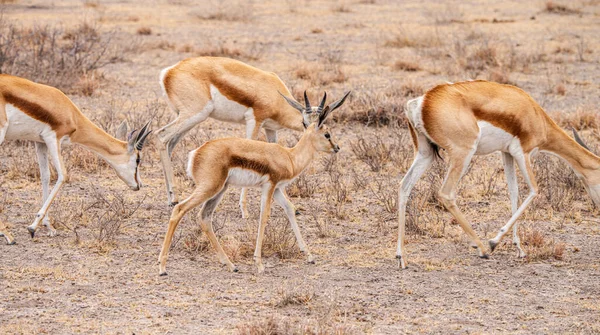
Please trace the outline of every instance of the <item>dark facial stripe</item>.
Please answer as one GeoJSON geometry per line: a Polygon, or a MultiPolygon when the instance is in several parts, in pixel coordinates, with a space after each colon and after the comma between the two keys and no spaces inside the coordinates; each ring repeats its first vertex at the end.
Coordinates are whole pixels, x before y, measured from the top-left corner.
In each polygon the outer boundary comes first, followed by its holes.
{"type": "Polygon", "coordinates": [[[26,114],[31,117],[39,121],[50,125],[54,129],[60,126],[60,122],[45,108],[33,102],[25,100],[21,98],[10,93],[4,93],[3,95],[6,102],[13,105],[26,114]]]}

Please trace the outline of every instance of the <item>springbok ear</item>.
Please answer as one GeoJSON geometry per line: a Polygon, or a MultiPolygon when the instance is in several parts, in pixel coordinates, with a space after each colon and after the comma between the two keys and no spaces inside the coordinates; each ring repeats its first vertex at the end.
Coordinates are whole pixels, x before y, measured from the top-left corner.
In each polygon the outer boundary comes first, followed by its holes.
{"type": "Polygon", "coordinates": [[[572,128],[572,133],[573,131],[574,138],[576,142],[587,150],[591,152],[590,148],[585,144],[581,138],[578,133],[575,129],[576,128],[572,128]]]}
{"type": "Polygon", "coordinates": [[[128,124],[126,120],[124,120],[118,127],[115,134],[116,138],[123,141],[127,139],[128,125],[128,124]]]}

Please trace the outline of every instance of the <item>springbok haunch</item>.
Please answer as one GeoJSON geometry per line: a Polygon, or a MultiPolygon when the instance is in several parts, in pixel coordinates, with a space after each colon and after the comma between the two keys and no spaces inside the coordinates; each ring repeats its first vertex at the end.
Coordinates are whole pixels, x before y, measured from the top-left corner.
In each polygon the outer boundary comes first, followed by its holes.
{"type": "Polygon", "coordinates": [[[439,148],[445,149],[448,170],[439,194],[440,200],[475,244],[481,257],[488,258],[486,249],[456,204],[456,189],[473,156],[489,154],[498,151],[502,152],[512,211],[512,216],[489,243],[491,252],[509,230],[513,230],[513,244],[517,247],[518,257],[525,257],[517,232],[518,227],[517,220],[537,194],[537,187],[530,160],[531,155],[539,150],[551,153],[565,159],[582,180],[595,205],[600,205],[600,158],[588,151],[565,133],[526,92],[514,86],[484,81],[469,81],[452,84],[439,85],[430,90],[423,96],[408,102],[406,110],[410,132],[415,149],[415,157],[412,165],[402,180],[399,192],[399,221],[398,242],[396,255],[402,268],[406,267],[406,253],[404,245],[406,205],[412,188],[425,171],[430,167],[439,148]],[[529,194],[519,207],[518,203],[518,186],[514,164],[515,160],[529,188],[529,194]]]}
{"type": "MultiPolygon", "coordinates": [[[[133,190],[139,190],[142,185],[138,169],[141,158],[140,152],[149,133],[149,122],[138,132],[134,131],[129,136],[129,141],[125,142],[112,137],[99,128],[83,115],[70,99],[59,90],[49,86],[38,84],[22,78],[1,74],[0,79],[0,145],[6,140],[25,140],[35,142],[43,193],[43,205],[37,214],[33,223],[28,229],[32,237],[41,221],[49,229],[50,235],[55,235],[55,231],[46,215],[48,209],[63,184],[66,171],[61,154],[61,145],[66,142],[77,143],[96,153],[115,169],[118,176],[133,190]],[[50,174],[49,165],[49,156],[57,172],[58,179],[51,191],[49,188],[50,174]]],[[[121,137],[126,137],[127,125],[124,121],[117,132],[121,137]]]]}
{"type": "MultiPolygon", "coordinates": [[[[264,127],[268,142],[277,143],[277,131],[284,128],[300,131],[304,131],[302,115],[280,97],[278,91],[283,93],[286,97],[291,97],[291,93],[276,74],[264,71],[233,59],[217,57],[198,57],[183,60],[172,66],[162,70],[160,76],[160,84],[170,106],[177,114],[176,119],[156,132],[161,143],[160,155],[163,168],[169,204],[174,206],[178,201],[178,195],[173,185],[174,174],[170,156],[177,143],[194,127],[210,117],[222,121],[246,124],[246,138],[257,139],[260,128],[264,127]]],[[[243,218],[248,217],[245,188],[242,191],[239,203],[243,218]]],[[[315,108],[307,109],[312,112],[315,108]]]]}
{"type": "MultiPolygon", "coordinates": [[[[230,271],[237,271],[237,269],[224,252],[213,231],[212,222],[207,222],[221,200],[224,193],[229,186],[248,187],[258,187],[262,189],[260,222],[254,256],[259,273],[265,271],[260,257],[266,224],[269,217],[273,198],[284,209],[296,237],[300,250],[306,254],[309,262],[313,262],[313,258],[301,235],[299,228],[296,222],[294,205],[286,198],[284,187],[295,179],[311,162],[318,152],[339,152],[339,147],[334,142],[323,123],[331,112],[342,105],[349,93],[349,91],[343,98],[322,109],[316,122],[303,122],[306,128],[299,142],[292,148],[286,148],[277,144],[238,138],[228,138],[209,141],[189,154],[188,173],[196,185],[192,194],[173,208],[165,238],[159,258],[159,275],[166,275],[166,263],[174,231],[184,215],[195,207],[204,205],[200,216],[201,226],[215,249],[220,262],[228,266],[230,271]]],[[[305,114],[312,113],[310,105],[304,107],[287,97],[288,102],[305,114]]],[[[324,96],[321,106],[326,102],[324,96]]]]}

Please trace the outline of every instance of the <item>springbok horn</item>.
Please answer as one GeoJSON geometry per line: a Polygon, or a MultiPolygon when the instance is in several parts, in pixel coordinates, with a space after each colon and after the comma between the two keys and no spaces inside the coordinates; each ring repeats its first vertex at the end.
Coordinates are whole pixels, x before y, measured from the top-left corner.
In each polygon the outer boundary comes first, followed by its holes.
{"type": "Polygon", "coordinates": [[[326,100],[327,96],[327,93],[325,92],[322,100],[318,108],[318,112],[320,113],[322,112],[325,105],[326,100]]]}
{"type": "Polygon", "coordinates": [[[294,108],[301,112],[304,112],[304,107],[299,103],[293,99],[291,99],[287,97],[280,92],[278,91],[279,94],[294,108]]]}
{"type": "Polygon", "coordinates": [[[575,129],[576,128],[572,128],[572,133],[573,131],[574,138],[576,142],[587,150],[591,152],[590,148],[585,144],[581,138],[578,133],[575,129]]]}
{"type": "Polygon", "coordinates": [[[310,110],[311,108],[310,102],[307,96],[307,92],[305,89],[304,93],[305,105],[306,110],[310,110]]]}

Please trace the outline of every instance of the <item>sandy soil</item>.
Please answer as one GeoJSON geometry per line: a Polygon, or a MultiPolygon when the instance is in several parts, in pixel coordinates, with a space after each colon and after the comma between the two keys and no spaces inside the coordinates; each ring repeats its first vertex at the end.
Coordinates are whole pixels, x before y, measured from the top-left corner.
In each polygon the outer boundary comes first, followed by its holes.
{"type": "MultiPolygon", "coordinates": [[[[317,262],[308,265],[297,249],[283,212],[276,207],[270,220],[265,273],[256,276],[251,256],[258,217],[259,191],[249,192],[251,219],[241,219],[237,205],[239,190],[229,191],[215,215],[217,234],[241,272],[231,274],[219,263],[195,221],[195,212],[179,226],[168,263],[168,277],[159,277],[156,263],[169,215],[156,143],[147,144],[142,174],[147,187],[139,192],[129,192],[108,167],[82,148],[64,149],[70,178],[49,212],[60,235],[48,238],[43,230],[32,240],[26,230],[38,209],[41,193],[33,145],[7,142],[0,147],[0,220],[8,224],[19,244],[0,247],[0,333],[65,334],[77,333],[162,334],[248,333],[252,334],[355,333],[395,334],[402,333],[600,333],[600,224],[580,183],[563,184],[575,178],[566,165],[549,158],[536,163],[542,193],[520,221],[530,259],[519,260],[508,237],[488,261],[477,258],[466,237],[436,202],[430,190],[440,183],[441,164],[417,185],[408,216],[418,216],[408,235],[409,270],[399,271],[395,260],[396,214],[386,208],[386,199],[396,198],[397,187],[413,156],[405,128],[369,127],[358,121],[331,123],[332,133],[343,149],[333,163],[326,155],[314,162],[299,190],[288,190],[303,213],[297,218],[317,262]],[[373,144],[380,138],[391,155],[380,171],[374,171],[358,157],[355,147],[361,139],[373,144]]],[[[112,132],[123,117],[138,125],[152,116],[154,129],[175,117],[160,95],[158,71],[184,58],[222,49],[250,64],[278,73],[296,95],[308,88],[313,99],[325,89],[335,97],[351,88],[354,93],[340,114],[366,116],[368,108],[397,108],[398,114],[407,99],[438,83],[473,78],[503,80],[522,86],[549,112],[558,115],[592,114],[597,121],[600,8],[597,1],[554,2],[572,11],[548,11],[547,2],[495,1],[452,2],[445,4],[427,1],[326,1],[206,2],[202,5],[188,0],[148,1],[144,6],[134,1],[20,1],[3,4],[4,18],[25,27],[44,24],[70,27],[85,21],[94,22],[105,36],[111,36],[123,59],[99,69],[102,78],[92,96],[68,95],[91,119],[105,124],[112,114],[117,117],[107,125],[112,132]],[[490,46],[492,62],[475,55],[482,46],[490,46]],[[398,70],[397,60],[417,64],[417,71],[398,70]],[[139,34],[140,28],[150,28],[150,35],[139,34]]],[[[490,239],[511,215],[499,154],[476,158],[461,187],[459,204],[479,235],[490,239]]],[[[208,121],[198,127],[179,145],[174,156],[179,188],[186,195],[193,187],[183,171],[187,152],[210,138],[243,135],[243,126],[208,121]]],[[[279,143],[292,146],[300,134],[283,130],[279,143]]],[[[598,149],[597,129],[587,130],[582,135],[598,149]]]]}

